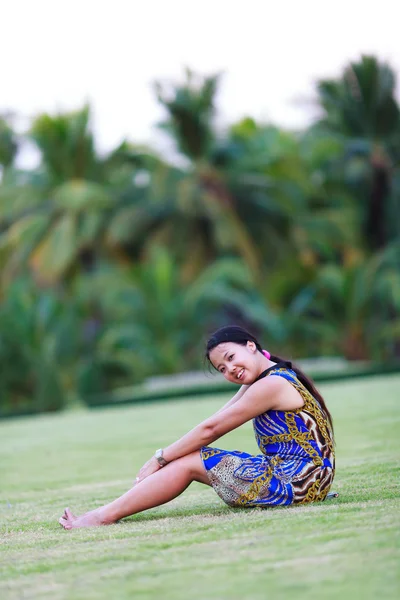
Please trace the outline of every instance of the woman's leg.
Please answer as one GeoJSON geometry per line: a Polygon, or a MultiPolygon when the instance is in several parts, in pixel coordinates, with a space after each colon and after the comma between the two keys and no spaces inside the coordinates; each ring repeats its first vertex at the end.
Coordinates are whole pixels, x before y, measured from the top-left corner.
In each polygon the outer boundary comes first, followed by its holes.
{"type": "Polygon", "coordinates": [[[111,524],[125,517],[163,504],[173,499],[182,493],[193,480],[209,485],[209,481],[200,456],[200,452],[195,452],[170,463],[136,485],[122,496],[110,503],[76,518],[68,508],[58,522],[66,529],[70,529],[78,527],[86,527],[111,524]]]}

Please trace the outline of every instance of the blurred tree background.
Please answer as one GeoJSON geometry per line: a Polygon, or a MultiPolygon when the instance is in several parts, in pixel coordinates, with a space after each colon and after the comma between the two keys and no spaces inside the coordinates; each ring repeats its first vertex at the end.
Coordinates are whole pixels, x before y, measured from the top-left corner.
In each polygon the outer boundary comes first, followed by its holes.
{"type": "Polygon", "coordinates": [[[320,81],[317,85],[320,119],[305,131],[291,132],[247,118],[220,132],[215,123],[215,98],[219,83],[219,76],[201,77],[188,70],[180,84],[156,84],[154,91],[166,114],[161,126],[174,143],[179,160],[171,162],[151,149],[125,142],[104,157],[97,154],[88,105],[71,114],[37,115],[24,135],[18,136],[8,115],[0,117],[0,411],[56,410],[74,399],[137,383],[154,374],[169,374],[202,368],[202,351],[206,335],[216,327],[233,322],[244,325],[260,336],[275,353],[292,357],[338,356],[353,360],[385,361],[400,358],[400,110],[395,98],[395,78],[392,69],[375,58],[365,56],[347,67],[339,79],[320,81]],[[17,150],[29,141],[40,151],[40,166],[30,171],[17,168],[17,150]]]}

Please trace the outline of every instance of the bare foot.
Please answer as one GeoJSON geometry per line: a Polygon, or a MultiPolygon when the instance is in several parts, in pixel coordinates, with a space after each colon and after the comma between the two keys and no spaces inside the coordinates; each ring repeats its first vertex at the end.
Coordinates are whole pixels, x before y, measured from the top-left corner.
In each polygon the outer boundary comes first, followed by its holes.
{"type": "Polygon", "coordinates": [[[65,529],[69,530],[74,528],[93,527],[105,525],[110,523],[105,522],[101,516],[98,510],[91,511],[82,515],[77,517],[71,512],[69,508],[66,508],[63,516],[59,520],[60,525],[65,529]]]}

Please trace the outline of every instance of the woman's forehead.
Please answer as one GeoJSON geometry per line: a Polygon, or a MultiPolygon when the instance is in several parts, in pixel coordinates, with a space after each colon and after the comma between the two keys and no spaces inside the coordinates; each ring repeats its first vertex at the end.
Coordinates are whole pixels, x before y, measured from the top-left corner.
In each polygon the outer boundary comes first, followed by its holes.
{"type": "Polygon", "coordinates": [[[231,350],[237,346],[238,345],[233,342],[223,342],[211,350],[210,354],[210,358],[213,354],[214,357],[218,357],[218,358],[224,355],[227,351],[231,350]]]}

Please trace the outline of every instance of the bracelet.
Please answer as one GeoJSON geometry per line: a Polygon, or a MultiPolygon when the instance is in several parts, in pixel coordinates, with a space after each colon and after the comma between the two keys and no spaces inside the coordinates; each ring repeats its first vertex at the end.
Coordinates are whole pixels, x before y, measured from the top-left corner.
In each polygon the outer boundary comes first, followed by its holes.
{"type": "Polygon", "coordinates": [[[154,455],[159,464],[160,467],[163,467],[169,463],[164,459],[163,454],[163,449],[159,448],[161,449],[156,450],[155,455],[154,455]]]}

